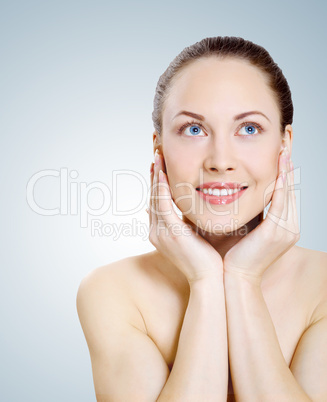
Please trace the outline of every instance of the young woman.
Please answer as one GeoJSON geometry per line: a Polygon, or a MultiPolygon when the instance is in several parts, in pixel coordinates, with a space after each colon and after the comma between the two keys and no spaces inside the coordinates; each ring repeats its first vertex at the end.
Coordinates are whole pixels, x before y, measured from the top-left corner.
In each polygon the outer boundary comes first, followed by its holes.
{"type": "Polygon", "coordinates": [[[282,72],[265,49],[241,38],[229,37],[216,37],[205,39],[183,50],[159,79],[155,95],[153,118],[155,130],[153,137],[155,163],[150,165],[152,193],[149,208],[150,230],[149,239],[157,250],[146,254],[127,258],[97,269],[83,280],[77,296],[78,313],[90,351],[97,401],[261,401],[327,401],[327,267],[326,254],[297,247],[299,232],[293,183],[293,165],[291,160],[293,108],[290,89],[282,72]],[[271,202],[267,215],[263,220],[263,210],[271,202]],[[182,219],[177,215],[173,201],[182,213],[182,219]]]}

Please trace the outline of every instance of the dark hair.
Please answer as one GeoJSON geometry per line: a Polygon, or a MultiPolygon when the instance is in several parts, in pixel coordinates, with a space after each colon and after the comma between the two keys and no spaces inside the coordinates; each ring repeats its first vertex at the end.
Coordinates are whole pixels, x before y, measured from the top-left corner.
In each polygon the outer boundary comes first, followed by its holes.
{"type": "Polygon", "coordinates": [[[175,58],[170,64],[164,73],[161,75],[157,84],[154,100],[154,109],[152,115],[155,130],[160,136],[162,129],[162,114],[164,103],[168,96],[174,81],[174,77],[185,67],[200,58],[214,56],[219,58],[230,57],[245,60],[257,67],[265,74],[268,80],[268,85],[272,90],[275,96],[280,112],[280,129],[283,134],[287,124],[292,124],[293,120],[293,113],[294,109],[289,85],[280,68],[274,61],[266,49],[252,42],[239,37],[214,37],[206,38],[186,48],[179,54],[175,58]]]}

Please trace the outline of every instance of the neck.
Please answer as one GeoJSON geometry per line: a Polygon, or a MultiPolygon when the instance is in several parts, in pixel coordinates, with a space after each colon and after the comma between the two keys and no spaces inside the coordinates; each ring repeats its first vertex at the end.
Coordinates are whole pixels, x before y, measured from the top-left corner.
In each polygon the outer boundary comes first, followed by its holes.
{"type": "Polygon", "coordinates": [[[238,242],[245,236],[258,226],[262,222],[263,218],[263,212],[249,222],[238,229],[234,231],[226,233],[212,233],[204,230],[200,228],[192,222],[190,221],[183,215],[183,221],[191,226],[196,233],[197,233],[213,246],[218,253],[224,258],[225,254],[238,242]]]}

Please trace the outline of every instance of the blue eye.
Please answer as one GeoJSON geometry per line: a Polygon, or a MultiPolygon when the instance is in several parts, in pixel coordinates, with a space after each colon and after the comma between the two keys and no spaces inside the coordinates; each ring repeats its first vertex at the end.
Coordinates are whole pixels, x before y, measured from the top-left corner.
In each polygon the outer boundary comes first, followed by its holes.
{"type": "Polygon", "coordinates": [[[250,135],[257,134],[262,131],[262,128],[258,125],[254,123],[245,123],[241,128],[238,134],[241,135],[250,135]],[[242,129],[245,129],[245,132],[242,132],[242,129]],[[256,131],[257,129],[257,133],[256,131]]]}
{"type": "Polygon", "coordinates": [[[183,134],[184,132],[186,136],[201,136],[199,135],[203,130],[201,124],[196,123],[192,122],[193,123],[188,122],[178,129],[178,134],[183,134]],[[189,128],[189,133],[187,133],[187,131],[189,128]]]}
{"type": "MultiPolygon", "coordinates": [[[[192,136],[195,136],[199,134],[202,130],[199,126],[195,125],[193,125],[189,127],[189,131],[192,136]]],[[[185,131],[187,131],[186,129],[185,131]]]]}
{"type": "MultiPolygon", "coordinates": [[[[191,136],[195,137],[197,136],[201,137],[206,135],[203,129],[203,127],[201,123],[193,122],[187,122],[178,129],[177,132],[179,135],[184,134],[187,136],[191,136]],[[201,135],[199,134],[204,133],[201,135]],[[188,130],[189,132],[186,131],[188,130]]],[[[258,124],[253,122],[245,122],[243,123],[242,123],[241,127],[237,133],[237,135],[244,136],[249,136],[249,137],[254,135],[263,133],[264,129],[258,124]]]]}

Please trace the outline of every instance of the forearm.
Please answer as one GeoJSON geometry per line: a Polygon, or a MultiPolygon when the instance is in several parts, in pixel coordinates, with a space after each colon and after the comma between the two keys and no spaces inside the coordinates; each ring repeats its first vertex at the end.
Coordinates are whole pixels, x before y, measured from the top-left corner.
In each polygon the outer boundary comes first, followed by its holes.
{"type": "Polygon", "coordinates": [[[169,377],[158,399],[159,402],[166,401],[209,401],[226,401],[228,380],[228,361],[226,319],[225,300],[222,276],[220,279],[203,279],[190,285],[190,296],[181,331],[175,361],[169,377]]]}
{"type": "Polygon", "coordinates": [[[230,273],[225,273],[224,277],[227,315],[229,358],[234,391],[238,401],[264,402],[269,401],[311,401],[296,381],[283,356],[271,317],[265,302],[260,285],[239,277],[230,273]]]}

